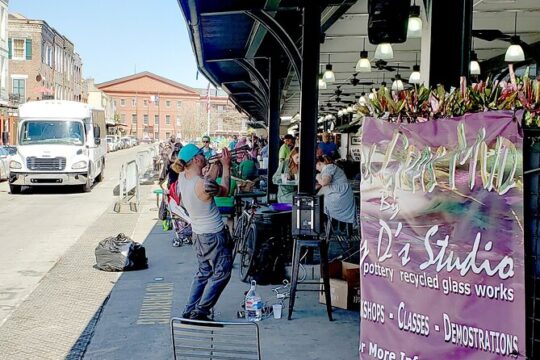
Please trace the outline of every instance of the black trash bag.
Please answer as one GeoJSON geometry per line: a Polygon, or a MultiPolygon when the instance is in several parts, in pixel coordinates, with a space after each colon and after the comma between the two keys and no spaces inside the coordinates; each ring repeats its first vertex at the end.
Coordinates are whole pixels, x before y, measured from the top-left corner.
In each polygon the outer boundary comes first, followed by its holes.
{"type": "Polygon", "coordinates": [[[148,263],[145,252],[145,248],[132,240],[124,234],[121,233],[114,237],[108,237],[99,243],[95,250],[96,262],[96,268],[105,271],[127,271],[132,270],[145,269],[148,267],[148,263]]]}

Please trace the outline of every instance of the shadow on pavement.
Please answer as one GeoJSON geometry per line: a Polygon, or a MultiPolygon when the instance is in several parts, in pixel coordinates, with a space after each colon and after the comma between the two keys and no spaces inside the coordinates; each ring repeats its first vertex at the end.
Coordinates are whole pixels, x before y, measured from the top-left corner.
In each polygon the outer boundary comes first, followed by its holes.
{"type": "MultiPolygon", "coordinates": [[[[102,309],[98,310],[70,352],[69,359],[172,359],[172,347],[169,322],[171,317],[180,317],[185,304],[193,275],[196,269],[196,258],[191,246],[171,247],[172,232],[163,232],[161,222],[157,222],[143,243],[149,262],[149,269],[123,273],[116,283],[102,309]],[[81,348],[85,348],[84,356],[78,358],[81,348]]],[[[325,305],[319,304],[317,292],[300,292],[296,301],[293,320],[286,320],[288,301],[284,303],[283,319],[266,318],[259,322],[262,358],[266,360],[307,359],[358,359],[359,321],[359,312],[334,308],[334,322],[328,322],[325,305]]],[[[241,308],[245,291],[249,290],[249,285],[239,280],[238,265],[235,264],[231,280],[215,308],[215,320],[238,320],[237,313],[241,308]]],[[[268,305],[280,302],[272,290],[276,285],[256,287],[259,293],[268,305]]]]}

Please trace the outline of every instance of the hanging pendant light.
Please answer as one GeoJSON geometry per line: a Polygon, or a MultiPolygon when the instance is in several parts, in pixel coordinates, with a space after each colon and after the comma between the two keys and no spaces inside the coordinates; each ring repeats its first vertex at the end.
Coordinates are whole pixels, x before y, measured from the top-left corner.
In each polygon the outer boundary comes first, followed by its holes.
{"type": "Polygon", "coordinates": [[[396,74],[396,76],[392,84],[392,90],[398,92],[404,90],[404,86],[400,75],[398,74],[396,74]]]}
{"type": "Polygon", "coordinates": [[[365,92],[362,92],[360,97],[358,101],[358,104],[363,105],[365,105],[367,102],[367,100],[365,96],[365,92]]]}
{"type": "Polygon", "coordinates": [[[319,90],[323,90],[327,88],[326,82],[323,80],[322,67],[321,68],[321,72],[319,73],[318,84],[319,90]]]}
{"type": "Polygon", "coordinates": [[[519,36],[517,36],[517,11],[515,14],[515,27],[514,36],[511,37],[511,44],[508,48],[505,55],[505,62],[517,62],[524,61],[525,59],[524,53],[522,48],[520,44],[521,41],[519,36]]]}
{"type": "Polygon", "coordinates": [[[359,72],[371,72],[371,64],[368,58],[368,53],[365,49],[365,44],[366,38],[364,38],[364,44],[363,49],[360,53],[360,58],[357,63],[356,66],[356,71],[359,72]]]}
{"type": "Polygon", "coordinates": [[[348,106],[347,109],[347,113],[352,113],[354,109],[353,108],[352,106],[348,106]]]}
{"type": "Polygon", "coordinates": [[[319,89],[322,90],[327,89],[327,87],[326,83],[323,79],[321,74],[319,78],[319,83],[318,81],[319,87],[319,89]]]}
{"type": "Polygon", "coordinates": [[[421,38],[422,34],[422,25],[423,27],[422,21],[420,17],[420,7],[416,5],[415,0],[410,8],[408,23],[407,34],[407,38],[421,38]]]}
{"type": "Polygon", "coordinates": [[[409,79],[409,83],[414,84],[419,84],[421,81],[420,67],[417,62],[417,53],[416,55],[416,59],[415,64],[413,67],[413,71],[410,76],[409,79]]]}
{"type": "Polygon", "coordinates": [[[392,47],[390,43],[380,43],[382,44],[378,44],[375,53],[374,57],[378,59],[387,60],[392,59],[394,56],[392,47]]]}
{"type": "Polygon", "coordinates": [[[472,51],[471,54],[470,58],[469,71],[471,75],[480,75],[481,73],[480,65],[479,64],[477,55],[475,51],[472,51]]]}
{"type": "Polygon", "coordinates": [[[326,70],[323,75],[323,79],[326,83],[330,83],[335,82],[335,75],[332,69],[332,65],[330,62],[330,53],[328,56],[328,63],[326,66],[326,70]]]}
{"type": "Polygon", "coordinates": [[[381,87],[380,87],[385,93],[389,93],[389,89],[387,88],[387,84],[385,80],[385,75],[383,72],[383,81],[381,83],[381,87]]]}
{"type": "Polygon", "coordinates": [[[410,76],[409,79],[409,83],[414,84],[418,84],[421,82],[420,79],[421,78],[420,71],[420,66],[418,65],[414,65],[413,67],[413,71],[410,76]]]}

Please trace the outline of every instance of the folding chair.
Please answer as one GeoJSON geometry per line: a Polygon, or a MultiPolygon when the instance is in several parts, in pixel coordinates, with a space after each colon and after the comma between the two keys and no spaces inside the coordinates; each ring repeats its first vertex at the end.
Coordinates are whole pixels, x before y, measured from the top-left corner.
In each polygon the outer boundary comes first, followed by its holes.
{"type": "Polygon", "coordinates": [[[171,318],[171,330],[173,350],[175,360],[195,359],[224,360],[261,360],[260,349],[259,330],[257,324],[252,322],[220,322],[195,320],[180,318],[171,318]]]}

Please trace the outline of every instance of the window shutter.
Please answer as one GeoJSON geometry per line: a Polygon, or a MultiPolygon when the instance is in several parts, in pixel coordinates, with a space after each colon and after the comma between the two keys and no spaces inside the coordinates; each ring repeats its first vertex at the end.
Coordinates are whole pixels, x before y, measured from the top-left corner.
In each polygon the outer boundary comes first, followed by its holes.
{"type": "Polygon", "coordinates": [[[12,38],[8,38],[8,59],[12,59],[12,38]]]}
{"type": "Polygon", "coordinates": [[[26,60],[31,60],[32,58],[32,40],[30,39],[26,39],[26,60]]]}

